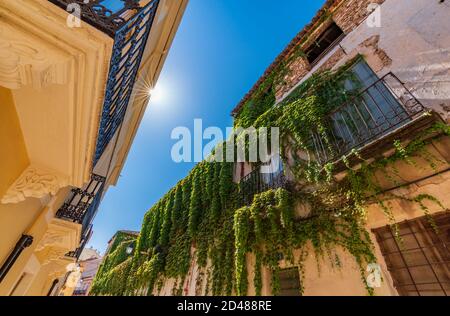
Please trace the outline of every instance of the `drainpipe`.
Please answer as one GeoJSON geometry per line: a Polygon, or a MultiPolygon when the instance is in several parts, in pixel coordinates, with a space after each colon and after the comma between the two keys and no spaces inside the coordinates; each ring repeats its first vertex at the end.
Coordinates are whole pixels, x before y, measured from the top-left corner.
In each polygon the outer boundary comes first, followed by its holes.
{"type": "Polygon", "coordinates": [[[33,237],[28,235],[22,235],[21,239],[18,241],[14,249],[0,269],[0,282],[2,282],[5,277],[14,264],[15,262],[19,257],[23,250],[29,247],[30,247],[33,242],[33,237]]]}

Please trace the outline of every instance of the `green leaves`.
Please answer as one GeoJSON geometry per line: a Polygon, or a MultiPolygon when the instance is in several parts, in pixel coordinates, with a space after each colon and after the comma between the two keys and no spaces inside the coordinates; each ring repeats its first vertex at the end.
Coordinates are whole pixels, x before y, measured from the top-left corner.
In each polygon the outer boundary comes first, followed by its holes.
{"type": "Polygon", "coordinates": [[[160,232],[159,243],[162,247],[166,247],[168,245],[169,241],[171,226],[173,225],[172,220],[172,216],[174,201],[174,191],[172,190],[169,196],[168,196],[166,204],[164,208],[163,218],[161,230],[160,232]]]}
{"type": "Polygon", "coordinates": [[[127,271],[128,276],[121,280],[123,287],[120,291],[116,288],[116,281],[109,280],[119,272],[115,267],[126,258],[110,252],[102,268],[104,271],[97,276],[98,282],[96,282],[99,295],[123,293],[140,294],[145,287],[151,294],[158,283],[160,285],[164,279],[173,278],[183,282],[188,273],[191,262],[191,249],[195,247],[198,266],[206,268],[209,259],[212,264],[209,268],[211,272],[212,291],[217,295],[232,294],[234,279],[234,240],[232,215],[237,186],[233,183],[233,163],[214,163],[204,162],[197,165],[186,178],[179,183],[149,210],[145,216],[141,232],[137,242],[137,249],[127,271]],[[113,289],[110,284],[115,284],[113,289]]]}
{"type": "Polygon", "coordinates": [[[246,295],[248,288],[246,258],[247,253],[249,250],[248,245],[250,230],[250,219],[249,221],[250,214],[250,210],[247,206],[236,211],[234,218],[235,247],[235,263],[236,285],[236,289],[237,295],[242,296],[246,295]]]}
{"type": "MultiPolygon", "coordinates": [[[[364,207],[369,198],[380,193],[381,189],[374,179],[375,171],[382,170],[389,175],[388,166],[397,161],[411,162],[415,154],[422,152],[427,144],[420,137],[434,133],[450,134],[450,130],[446,124],[436,125],[405,146],[398,142],[394,143],[395,153],[390,157],[381,158],[369,164],[355,152],[350,153],[362,161],[360,170],[348,170],[347,177],[338,183],[334,180],[332,163],[322,166],[312,160],[299,157],[310,152],[311,131],[318,132],[326,141],[329,135],[327,116],[334,108],[352,96],[352,91],[348,92],[343,88],[343,81],[352,79],[344,67],[337,71],[315,74],[294,90],[282,103],[275,107],[275,95],[274,82],[280,78],[273,74],[245,105],[235,121],[235,127],[280,127],[283,149],[289,148],[292,155],[290,168],[297,182],[307,189],[302,191],[279,189],[256,194],[251,205],[241,208],[237,200],[239,188],[233,181],[234,164],[225,162],[203,162],[197,165],[185,179],[181,181],[148,211],[144,218],[134,257],[125,255],[125,247],[136,242],[119,235],[95,278],[92,295],[105,295],[142,294],[144,289],[150,294],[167,279],[172,278],[176,280],[178,294],[182,288],[193,260],[193,249],[202,274],[207,276],[207,288],[215,295],[246,295],[248,291],[247,257],[252,252],[255,257],[253,280],[257,296],[262,294],[262,268],[266,267],[271,273],[272,294],[276,295],[281,290],[278,277],[280,258],[299,267],[303,278],[306,257],[310,249],[314,252],[318,266],[327,254],[333,265],[340,261],[337,255],[333,255],[332,248],[342,247],[355,258],[360,270],[362,281],[366,285],[364,264],[375,262],[372,243],[364,226],[366,212],[364,207]],[[299,204],[311,209],[307,218],[296,218],[296,208],[299,204]],[[300,257],[294,258],[294,249],[300,250],[300,257]]],[[[415,198],[402,199],[419,204],[425,214],[429,214],[428,202],[442,206],[438,200],[428,195],[421,195],[415,198]]],[[[395,221],[387,203],[379,201],[390,221],[395,221]]],[[[438,162],[429,155],[424,160],[438,162]]],[[[287,162],[286,151],[282,151],[283,160],[287,162]]],[[[368,293],[373,295],[373,289],[367,287],[368,293]]],[[[351,161],[347,155],[342,161],[351,161]]]]}
{"type": "Polygon", "coordinates": [[[196,236],[197,230],[200,220],[202,209],[202,193],[201,180],[199,171],[194,175],[194,176],[190,201],[189,212],[188,230],[190,238],[194,238],[196,236]]]}

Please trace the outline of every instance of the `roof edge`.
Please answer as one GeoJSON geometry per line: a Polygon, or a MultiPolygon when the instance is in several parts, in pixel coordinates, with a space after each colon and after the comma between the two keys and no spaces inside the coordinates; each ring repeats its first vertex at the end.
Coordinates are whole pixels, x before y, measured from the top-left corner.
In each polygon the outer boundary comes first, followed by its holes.
{"type": "Polygon", "coordinates": [[[291,41],[285,48],[276,58],[254,85],[250,90],[233,110],[231,114],[235,118],[244,105],[254,94],[258,89],[270,75],[292,52],[300,43],[303,39],[306,34],[311,31],[326,13],[334,6],[340,2],[344,1],[346,0],[326,0],[325,4],[319,9],[314,17],[310,23],[306,24],[303,28],[291,41]]]}

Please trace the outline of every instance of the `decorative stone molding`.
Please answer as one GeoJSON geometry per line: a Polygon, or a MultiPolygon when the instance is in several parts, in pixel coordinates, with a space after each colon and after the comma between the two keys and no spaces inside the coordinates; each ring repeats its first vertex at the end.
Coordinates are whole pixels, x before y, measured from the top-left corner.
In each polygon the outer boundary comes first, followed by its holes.
{"type": "Polygon", "coordinates": [[[51,280],[59,278],[65,274],[66,273],[70,271],[69,266],[75,263],[75,259],[66,257],[61,258],[57,260],[53,261],[52,260],[53,268],[52,272],[49,272],[49,274],[48,278],[51,280]]]}
{"type": "Polygon", "coordinates": [[[70,258],[66,258],[65,255],[69,252],[77,248],[80,242],[81,230],[81,225],[54,218],[49,224],[47,230],[35,249],[35,253],[41,265],[46,265],[63,260],[65,263],[64,267],[74,261],[70,258]]]}
{"type": "Polygon", "coordinates": [[[66,178],[54,172],[49,171],[31,166],[26,169],[16,181],[9,189],[1,201],[3,204],[14,203],[18,203],[23,201],[27,198],[42,198],[49,194],[54,195],[62,188],[68,185],[68,182],[66,178]]]}
{"type": "Polygon", "coordinates": [[[46,247],[38,253],[37,252],[37,256],[42,266],[48,265],[59,260],[64,257],[66,251],[62,248],[56,247],[46,247]]]}
{"type": "Polygon", "coordinates": [[[81,236],[81,225],[63,220],[54,218],[50,222],[46,231],[44,235],[37,246],[35,250],[37,252],[44,250],[47,247],[56,247],[64,249],[64,254],[71,251],[75,250],[78,246],[80,242],[81,236]]]}
{"type": "MultiPolygon", "coordinates": [[[[88,180],[93,167],[92,163],[99,126],[99,117],[102,109],[114,41],[111,37],[84,22],[81,28],[71,28],[67,26],[67,12],[49,1],[10,0],[0,0],[0,85],[12,90],[14,101],[29,159],[31,165],[45,165],[67,178],[69,185],[79,188],[88,180]]],[[[15,202],[23,200],[23,196],[12,190],[12,198],[1,201],[15,202]]]]}
{"type": "Polygon", "coordinates": [[[30,38],[26,41],[17,36],[17,30],[12,30],[10,25],[0,21],[0,85],[10,89],[19,89],[27,85],[31,85],[36,89],[40,89],[51,84],[66,84],[68,76],[68,62],[52,60],[48,55],[48,50],[42,46],[46,46],[42,42],[36,43],[30,38]]]}

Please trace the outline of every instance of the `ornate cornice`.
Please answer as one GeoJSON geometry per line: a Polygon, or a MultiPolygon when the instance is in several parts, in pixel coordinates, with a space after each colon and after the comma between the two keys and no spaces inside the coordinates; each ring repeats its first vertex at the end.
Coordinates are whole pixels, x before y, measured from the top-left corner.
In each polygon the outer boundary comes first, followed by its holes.
{"type": "Polygon", "coordinates": [[[81,225],[54,218],[49,224],[47,229],[44,235],[36,247],[35,250],[36,255],[43,266],[59,260],[73,261],[72,259],[68,259],[65,255],[69,252],[75,250],[79,244],[81,233],[81,225]]]}
{"type": "Polygon", "coordinates": [[[54,218],[49,224],[45,234],[40,241],[36,248],[36,251],[39,251],[43,249],[48,246],[57,246],[65,249],[65,253],[70,251],[76,249],[79,244],[81,236],[81,225],[63,220],[54,218]]]}
{"type": "MultiPolygon", "coordinates": [[[[104,33],[84,23],[79,27],[68,27],[67,22],[68,13],[48,1],[10,0],[0,0],[0,85],[12,89],[15,105],[27,150],[30,165],[43,164],[50,167],[67,178],[71,186],[80,187],[88,180],[92,170],[92,163],[99,123],[99,116],[102,109],[104,94],[114,41],[104,33]],[[44,97],[42,89],[48,90],[44,97]],[[45,125],[46,117],[50,118],[45,125]]],[[[17,192],[13,192],[12,201],[18,202],[24,197],[16,199],[17,192]]]]}
{"type": "Polygon", "coordinates": [[[32,167],[28,167],[9,189],[4,196],[1,201],[4,204],[21,202],[30,197],[35,198],[43,198],[49,194],[54,195],[62,188],[68,185],[68,180],[56,173],[32,167]]]}
{"type": "Polygon", "coordinates": [[[39,43],[29,41],[25,41],[17,36],[17,30],[12,30],[11,26],[4,22],[0,22],[0,85],[10,89],[19,89],[30,84],[34,89],[41,89],[51,84],[66,84],[68,75],[68,63],[56,62],[46,55],[43,41],[39,43]]]}

